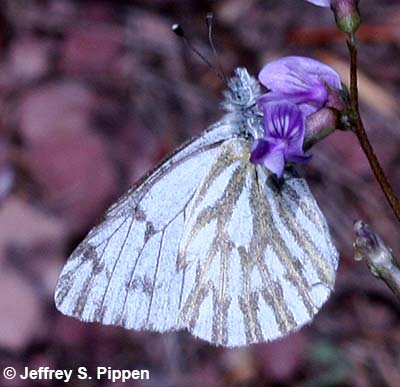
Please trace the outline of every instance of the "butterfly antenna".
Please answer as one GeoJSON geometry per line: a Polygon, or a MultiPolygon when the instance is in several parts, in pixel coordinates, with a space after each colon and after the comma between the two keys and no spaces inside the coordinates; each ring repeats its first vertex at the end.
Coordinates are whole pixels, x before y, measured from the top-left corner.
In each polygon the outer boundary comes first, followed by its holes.
{"type": "Polygon", "coordinates": [[[192,45],[186,36],[183,29],[182,28],[179,24],[173,24],[171,28],[174,33],[179,37],[183,39],[183,40],[190,50],[191,50],[210,68],[217,76],[222,82],[226,83],[226,78],[224,74],[222,73],[212,65],[208,59],[197,49],[192,45]]]}
{"type": "Polygon", "coordinates": [[[218,69],[220,74],[223,78],[223,79],[226,85],[228,82],[226,75],[221,64],[213,41],[212,34],[212,27],[213,15],[212,13],[208,13],[206,17],[206,21],[208,29],[208,37],[209,43],[217,63],[218,69]]]}

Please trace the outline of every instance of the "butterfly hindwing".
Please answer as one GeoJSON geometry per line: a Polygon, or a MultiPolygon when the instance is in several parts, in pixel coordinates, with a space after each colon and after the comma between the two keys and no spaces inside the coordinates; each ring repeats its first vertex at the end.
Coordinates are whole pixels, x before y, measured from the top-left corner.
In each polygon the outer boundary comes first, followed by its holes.
{"type": "Polygon", "coordinates": [[[180,311],[180,321],[195,335],[216,344],[228,346],[236,346],[275,339],[299,328],[311,320],[325,301],[333,288],[337,263],[337,253],[330,241],[327,225],[304,179],[286,174],[284,183],[279,190],[269,184],[269,173],[262,165],[255,166],[248,161],[250,144],[245,138],[234,138],[225,142],[209,172],[197,190],[188,208],[187,218],[179,250],[181,264],[184,268],[186,279],[184,286],[180,311]]]}

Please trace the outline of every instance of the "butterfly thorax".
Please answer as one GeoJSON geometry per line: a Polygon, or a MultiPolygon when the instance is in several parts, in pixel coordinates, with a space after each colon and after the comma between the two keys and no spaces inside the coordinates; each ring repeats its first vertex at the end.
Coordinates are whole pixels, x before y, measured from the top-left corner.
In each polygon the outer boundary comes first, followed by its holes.
{"type": "Polygon", "coordinates": [[[224,109],[228,112],[227,118],[233,121],[235,127],[239,129],[239,134],[252,137],[254,140],[263,136],[262,118],[262,114],[257,105],[257,99],[261,94],[259,82],[253,77],[249,75],[248,71],[244,68],[235,68],[235,76],[228,81],[228,90],[224,93],[225,99],[222,105],[224,109]]]}

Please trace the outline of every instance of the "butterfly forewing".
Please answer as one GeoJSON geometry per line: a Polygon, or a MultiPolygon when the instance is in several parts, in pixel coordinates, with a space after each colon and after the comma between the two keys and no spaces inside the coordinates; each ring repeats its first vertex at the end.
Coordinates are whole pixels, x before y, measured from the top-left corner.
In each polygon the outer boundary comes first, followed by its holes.
{"type": "Polygon", "coordinates": [[[216,125],[176,153],[109,209],[103,222],[93,229],[73,253],[62,272],[56,290],[55,299],[57,307],[65,314],[74,316],[85,321],[97,321],[107,324],[116,324],[131,328],[153,328],[161,331],[177,326],[177,305],[179,293],[175,293],[173,277],[180,274],[176,272],[176,259],[180,237],[183,231],[187,205],[212,164],[219,145],[234,132],[222,123],[216,125]],[[160,320],[160,313],[163,308],[167,309],[160,320]]]}
{"type": "Polygon", "coordinates": [[[258,116],[251,110],[258,92],[258,83],[244,70],[239,70],[231,85],[244,92],[250,108],[236,107],[228,97],[225,105],[231,113],[197,138],[184,146],[135,186],[106,213],[104,221],[92,230],[71,256],[63,270],[57,286],[55,298],[57,306],[63,313],[87,321],[94,321],[137,329],[148,329],[161,332],[174,329],[186,329],[196,336],[218,345],[235,346],[272,340],[299,328],[313,318],[333,289],[338,256],[332,243],[326,223],[304,179],[286,171],[282,184],[276,184],[265,166],[252,164],[249,160],[252,138],[249,134],[253,125],[259,125],[258,116]]]}

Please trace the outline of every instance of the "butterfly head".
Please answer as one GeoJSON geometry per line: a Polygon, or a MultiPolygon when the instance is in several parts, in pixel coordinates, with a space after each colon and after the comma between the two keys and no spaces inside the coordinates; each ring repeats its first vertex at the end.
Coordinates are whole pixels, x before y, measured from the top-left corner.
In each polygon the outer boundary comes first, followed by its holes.
{"type": "Polygon", "coordinates": [[[228,113],[232,113],[229,116],[233,118],[234,122],[240,133],[244,133],[251,136],[254,139],[261,137],[263,133],[262,122],[262,114],[257,105],[257,99],[260,95],[260,85],[256,78],[249,75],[248,71],[244,68],[235,68],[235,76],[228,81],[228,89],[224,94],[225,98],[223,103],[223,107],[228,113]]]}
{"type": "Polygon", "coordinates": [[[224,108],[228,111],[233,112],[231,111],[245,110],[250,108],[254,106],[260,94],[260,86],[258,81],[253,77],[249,75],[248,71],[244,68],[235,68],[235,76],[231,78],[228,82],[228,89],[225,93],[225,100],[223,104],[224,108]]]}

